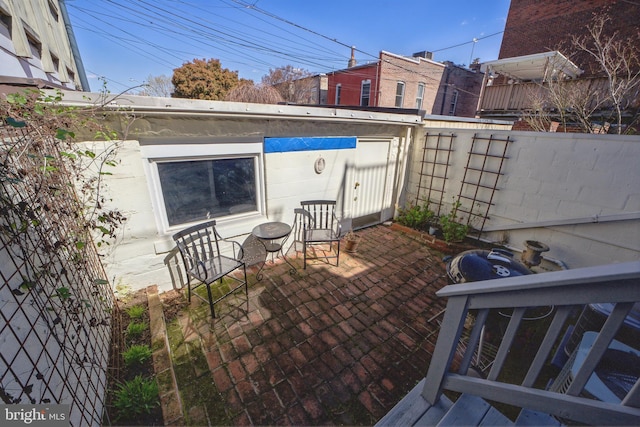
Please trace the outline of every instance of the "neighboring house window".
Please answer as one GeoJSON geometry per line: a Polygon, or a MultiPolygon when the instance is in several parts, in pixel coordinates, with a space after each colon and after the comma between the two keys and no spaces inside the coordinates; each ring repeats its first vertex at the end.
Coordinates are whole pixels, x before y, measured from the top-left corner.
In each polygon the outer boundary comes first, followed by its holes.
{"type": "Polygon", "coordinates": [[[419,83],[417,88],[416,103],[416,109],[421,109],[424,95],[424,91],[425,87],[424,83],[419,83]]]}
{"type": "Polygon", "coordinates": [[[158,162],[157,167],[163,201],[169,227],[212,218],[217,218],[257,210],[256,193],[256,171],[254,158],[250,157],[235,158],[158,162]]]}
{"type": "Polygon", "coordinates": [[[52,0],[49,0],[49,10],[51,15],[53,19],[57,22],[59,21],[59,15],[58,10],[56,6],[52,0]]]}
{"type": "Polygon", "coordinates": [[[342,86],[341,84],[337,84],[336,86],[335,101],[335,105],[340,105],[341,97],[341,92],[342,86]]]}
{"type": "Polygon", "coordinates": [[[456,90],[455,90],[452,97],[450,106],[449,115],[455,115],[458,100],[459,92],[456,90]]]}
{"type": "Polygon", "coordinates": [[[59,72],[60,68],[59,67],[59,58],[52,54],[51,56],[53,65],[54,66],[54,70],[56,73],[59,72]]]}
{"type": "Polygon", "coordinates": [[[403,106],[403,102],[405,87],[405,83],[403,82],[397,82],[396,91],[395,103],[395,107],[401,108],[403,106]]]}
{"type": "Polygon", "coordinates": [[[361,96],[360,105],[363,106],[369,106],[370,102],[370,97],[371,81],[369,80],[364,80],[366,81],[362,81],[361,88],[361,96]]]}
{"type": "Polygon", "coordinates": [[[32,57],[36,58],[36,59],[40,60],[42,56],[41,50],[42,46],[40,42],[35,39],[37,38],[30,36],[32,35],[27,34],[27,36],[28,42],[32,57]]]}
{"type": "Polygon", "coordinates": [[[11,39],[11,27],[12,29],[11,20],[11,16],[8,15],[4,13],[0,9],[0,34],[10,39],[11,39]]]}

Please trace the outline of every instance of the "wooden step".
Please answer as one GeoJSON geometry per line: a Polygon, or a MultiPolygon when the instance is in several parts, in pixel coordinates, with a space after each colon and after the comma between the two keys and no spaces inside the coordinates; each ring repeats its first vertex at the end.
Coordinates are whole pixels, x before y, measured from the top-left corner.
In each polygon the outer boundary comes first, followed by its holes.
{"type": "Polygon", "coordinates": [[[438,427],[457,426],[465,425],[466,426],[511,426],[514,424],[510,420],[482,398],[468,394],[463,394],[457,400],[436,426],[438,427]]]}
{"type": "Polygon", "coordinates": [[[522,409],[514,424],[516,426],[561,426],[562,424],[555,418],[548,414],[540,412],[527,409],[522,409]]]}
{"type": "Polygon", "coordinates": [[[435,405],[430,405],[421,395],[426,380],[424,377],[408,394],[381,419],[376,423],[375,427],[398,426],[411,426],[415,425],[422,426],[432,426],[437,424],[437,423],[452,405],[452,402],[443,395],[435,405]]]}

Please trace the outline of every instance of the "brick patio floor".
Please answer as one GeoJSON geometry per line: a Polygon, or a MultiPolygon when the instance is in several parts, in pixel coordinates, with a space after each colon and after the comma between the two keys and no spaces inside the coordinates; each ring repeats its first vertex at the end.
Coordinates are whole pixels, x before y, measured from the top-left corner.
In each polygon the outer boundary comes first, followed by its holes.
{"type": "MultiPolygon", "coordinates": [[[[178,318],[184,342],[191,342],[204,353],[208,370],[200,372],[192,356],[189,363],[194,374],[213,381],[220,405],[213,408],[211,404],[185,404],[184,388],[190,385],[178,380],[185,418],[165,421],[175,424],[216,424],[214,411],[225,410],[228,422],[238,425],[372,425],[391,409],[426,373],[437,336],[439,315],[447,302],[436,297],[435,292],[447,284],[445,268],[440,255],[402,232],[381,225],[357,231],[362,238],[356,253],[341,252],[339,268],[320,261],[310,261],[304,271],[301,257],[288,258],[298,269],[296,274],[290,274],[288,265],[280,260],[265,264],[262,281],[255,280],[256,266],[250,268],[249,302],[242,300],[236,304],[221,303],[215,306],[221,310],[219,318],[211,319],[206,304],[200,304],[200,309],[185,311],[178,318]]],[[[198,305],[195,298],[190,307],[198,305]]]]}

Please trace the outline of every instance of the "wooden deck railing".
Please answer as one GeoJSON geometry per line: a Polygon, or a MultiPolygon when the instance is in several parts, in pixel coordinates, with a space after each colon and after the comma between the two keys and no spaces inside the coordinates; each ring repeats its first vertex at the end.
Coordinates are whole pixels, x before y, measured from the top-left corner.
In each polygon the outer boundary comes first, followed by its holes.
{"type": "MultiPolygon", "coordinates": [[[[545,99],[548,95],[547,93],[546,84],[535,83],[531,82],[516,82],[512,84],[495,84],[484,88],[482,99],[479,108],[483,111],[515,111],[528,110],[532,108],[540,108],[533,105],[533,100],[545,99]]],[[[565,82],[571,89],[566,89],[567,92],[576,91],[586,94],[606,93],[607,81],[603,78],[590,78],[588,79],[580,79],[565,82]]],[[[593,102],[596,102],[596,96],[593,102]]],[[[591,104],[588,108],[592,108],[591,104]]]]}
{"type": "Polygon", "coordinates": [[[600,425],[640,425],[640,381],[636,381],[630,392],[618,403],[609,403],[582,396],[582,392],[602,357],[623,324],[634,303],[640,301],[640,262],[625,263],[446,286],[437,295],[448,298],[448,304],[422,393],[423,398],[432,405],[436,403],[444,390],[472,394],[489,400],[542,412],[580,423],[600,425]],[[534,386],[559,344],[571,316],[582,307],[593,303],[613,303],[614,307],[579,369],[574,373],[572,381],[565,393],[557,392],[534,386]],[[526,311],[536,307],[554,307],[543,332],[544,337],[539,345],[524,377],[516,385],[498,378],[515,349],[514,344],[526,311]],[[474,359],[476,350],[481,340],[483,328],[491,310],[513,308],[494,360],[485,378],[467,375],[474,359]],[[474,322],[466,345],[460,346],[460,336],[471,318],[474,322]],[[450,370],[453,361],[459,367],[455,373],[450,370]],[[468,316],[470,309],[475,316],[468,316]]]}

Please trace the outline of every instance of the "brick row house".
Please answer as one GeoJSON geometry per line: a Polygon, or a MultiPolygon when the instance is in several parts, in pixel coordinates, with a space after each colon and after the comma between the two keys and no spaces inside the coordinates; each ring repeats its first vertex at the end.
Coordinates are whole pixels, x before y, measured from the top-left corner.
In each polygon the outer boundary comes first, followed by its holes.
{"type": "Polygon", "coordinates": [[[474,117],[482,80],[482,75],[477,68],[472,70],[461,67],[449,62],[441,63],[432,60],[430,52],[421,52],[409,57],[381,51],[377,60],[366,64],[356,65],[352,50],[352,57],[347,68],[327,73],[327,105],[394,108],[422,110],[427,114],[474,117]]]}

